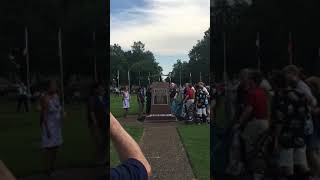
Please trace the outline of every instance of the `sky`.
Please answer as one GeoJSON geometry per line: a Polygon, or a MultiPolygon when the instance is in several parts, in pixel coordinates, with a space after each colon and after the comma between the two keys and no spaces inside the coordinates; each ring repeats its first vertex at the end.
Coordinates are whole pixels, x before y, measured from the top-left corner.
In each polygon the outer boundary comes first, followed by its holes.
{"type": "Polygon", "coordinates": [[[189,61],[188,54],[197,41],[202,39],[206,30],[210,27],[210,0],[111,0],[110,17],[110,40],[111,44],[118,44],[125,50],[129,50],[134,41],[142,41],[145,45],[145,49],[154,53],[156,60],[163,69],[163,73],[166,74],[170,72],[174,63],[179,59],[183,61],[189,61]]]}

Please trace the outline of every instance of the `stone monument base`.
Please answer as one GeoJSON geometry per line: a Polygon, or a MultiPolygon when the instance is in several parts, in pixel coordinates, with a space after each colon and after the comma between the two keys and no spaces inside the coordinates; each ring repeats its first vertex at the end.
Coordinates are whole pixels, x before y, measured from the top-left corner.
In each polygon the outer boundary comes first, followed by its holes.
{"type": "Polygon", "coordinates": [[[170,114],[149,114],[151,115],[147,115],[145,121],[146,122],[170,122],[177,121],[177,119],[174,115],[170,114]]]}

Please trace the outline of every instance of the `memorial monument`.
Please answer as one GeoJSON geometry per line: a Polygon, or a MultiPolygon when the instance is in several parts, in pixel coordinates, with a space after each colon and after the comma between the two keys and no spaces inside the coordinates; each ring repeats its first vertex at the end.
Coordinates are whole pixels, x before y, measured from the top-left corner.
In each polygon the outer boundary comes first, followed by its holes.
{"type": "Polygon", "coordinates": [[[165,82],[153,82],[151,86],[151,110],[150,115],[147,116],[146,119],[147,122],[158,121],[176,121],[176,120],[175,116],[171,114],[170,104],[169,93],[169,83],[165,82]]]}

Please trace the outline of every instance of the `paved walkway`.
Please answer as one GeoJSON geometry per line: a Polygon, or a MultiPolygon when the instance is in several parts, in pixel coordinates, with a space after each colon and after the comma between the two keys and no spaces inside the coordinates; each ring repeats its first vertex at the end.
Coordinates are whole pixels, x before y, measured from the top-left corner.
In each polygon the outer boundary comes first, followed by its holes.
{"type": "Polygon", "coordinates": [[[180,140],[180,138],[177,132],[176,127],[170,126],[160,126],[158,127],[146,127],[144,131],[144,135],[140,143],[142,150],[149,161],[152,167],[153,171],[153,180],[190,180],[195,179],[193,173],[192,169],[190,165],[183,146],[180,140]]]}
{"type": "Polygon", "coordinates": [[[141,148],[152,167],[153,173],[152,180],[194,180],[195,178],[184,148],[176,128],[181,122],[170,122],[148,123],[143,123],[136,120],[137,116],[128,116],[126,120],[121,119],[122,124],[128,124],[142,126],[144,127],[144,133],[140,143],[141,148]]]}

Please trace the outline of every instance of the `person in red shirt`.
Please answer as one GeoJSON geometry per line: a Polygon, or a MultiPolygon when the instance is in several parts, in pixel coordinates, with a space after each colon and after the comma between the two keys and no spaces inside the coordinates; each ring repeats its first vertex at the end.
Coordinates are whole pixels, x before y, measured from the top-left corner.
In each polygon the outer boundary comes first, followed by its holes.
{"type": "Polygon", "coordinates": [[[190,108],[194,102],[194,99],[195,93],[193,89],[193,86],[190,84],[189,83],[186,87],[185,97],[183,101],[184,105],[183,104],[184,110],[184,116],[185,118],[189,118],[190,119],[188,116],[189,113],[188,112],[190,108]]]}
{"type": "Polygon", "coordinates": [[[247,94],[245,97],[245,106],[243,111],[240,116],[240,125],[243,129],[242,136],[244,140],[245,146],[246,157],[248,166],[248,170],[253,174],[253,179],[258,179],[262,178],[264,173],[266,169],[266,164],[263,159],[258,157],[254,157],[252,153],[255,149],[254,143],[257,141],[261,134],[265,133],[269,127],[269,121],[267,120],[268,112],[267,100],[267,96],[264,90],[259,86],[262,80],[262,76],[260,72],[256,71],[251,71],[248,78],[247,85],[248,89],[247,90],[247,94]]]}

